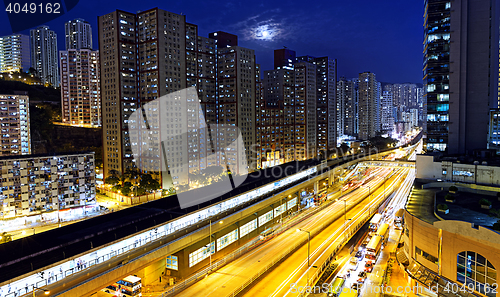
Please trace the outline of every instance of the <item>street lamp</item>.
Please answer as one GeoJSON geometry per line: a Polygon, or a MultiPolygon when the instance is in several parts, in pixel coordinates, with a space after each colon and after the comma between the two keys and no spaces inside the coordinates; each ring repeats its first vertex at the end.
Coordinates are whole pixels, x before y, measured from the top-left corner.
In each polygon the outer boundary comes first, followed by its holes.
{"type": "MultiPolygon", "coordinates": [[[[210,264],[210,268],[212,265],[212,254],[211,245],[212,231],[211,229],[212,221],[210,218],[209,223],[209,242],[208,246],[209,250],[210,264]]],[[[219,224],[221,224],[223,223],[222,219],[220,222],[219,220],[219,224]]]]}
{"type": "MultiPolygon", "coordinates": [[[[369,197],[368,195],[369,201],[370,199],[371,193],[371,189],[369,185],[365,185],[365,187],[368,187],[369,191],[369,197]]],[[[369,214],[371,214],[371,208],[370,201],[369,202],[369,214]]]]}
{"type": "Polygon", "coordinates": [[[308,233],[308,267],[310,267],[310,231],[300,229],[296,229],[297,232],[304,232],[308,233]]]}
{"type": "Polygon", "coordinates": [[[36,297],[36,291],[37,289],[40,290],[44,291],[45,296],[46,295],[50,294],[50,291],[45,289],[39,288],[33,285],[33,297],[36,297]]]}

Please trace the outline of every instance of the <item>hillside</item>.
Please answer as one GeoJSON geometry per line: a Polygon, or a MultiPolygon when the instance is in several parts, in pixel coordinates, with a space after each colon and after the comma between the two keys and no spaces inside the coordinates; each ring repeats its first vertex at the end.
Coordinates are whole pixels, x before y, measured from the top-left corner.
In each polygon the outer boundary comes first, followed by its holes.
{"type": "Polygon", "coordinates": [[[0,94],[12,94],[16,91],[27,91],[29,95],[31,101],[46,101],[50,102],[54,104],[60,104],[61,100],[60,93],[60,89],[56,89],[48,87],[37,85],[29,85],[19,81],[8,80],[0,79],[0,94]]]}

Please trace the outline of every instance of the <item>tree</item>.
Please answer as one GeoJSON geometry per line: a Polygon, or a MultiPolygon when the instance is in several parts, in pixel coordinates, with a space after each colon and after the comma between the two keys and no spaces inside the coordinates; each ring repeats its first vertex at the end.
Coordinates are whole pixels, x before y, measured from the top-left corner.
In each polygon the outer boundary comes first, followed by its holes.
{"type": "Polygon", "coordinates": [[[118,177],[114,176],[110,176],[106,178],[105,178],[104,182],[105,184],[114,185],[118,184],[120,180],[119,179],[118,177]]]}
{"type": "Polygon", "coordinates": [[[500,231],[500,220],[497,221],[497,222],[493,224],[493,230],[500,231]]]}
{"type": "Polygon", "coordinates": [[[490,206],[492,205],[491,201],[490,201],[487,199],[483,198],[479,200],[479,204],[482,205],[490,206]]]}
{"type": "Polygon", "coordinates": [[[455,186],[450,186],[449,189],[450,192],[455,192],[459,189],[455,186]]]}
{"type": "Polygon", "coordinates": [[[158,181],[154,179],[151,175],[152,174],[144,174],[143,176],[142,174],[141,180],[139,186],[139,188],[149,192],[158,190],[161,187],[158,181]]]}
{"type": "Polygon", "coordinates": [[[38,73],[36,69],[32,67],[30,67],[28,71],[28,74],[32,75],[37,76],[38,73]]]}
{"type": "Polygon", "coordinates": [[[393,147],[397,144],[397,140],[394,139],[389,137],[386,138],[381,136],[376,136],[374,137],[369,139],[370,142],[372,146],[373,146],[380,150],[386,149],[389,147],[393,147]]]}
{"type": "Polygon", "coordinates": [[[112,169],[108,171],[108,174],[111,176],[117,177],[117,179],[120,175],[119,171],[115,169],[112,169]]]}
{"type": "Polygon", "coordinates": [[[220,166],[210,166],[208,167],[201,172],[208,177],[215,178],[221,175],[222,172],[224,171],[222,167],[220,166]]]}
{"type": "Polygon", "coordinates": [[[343,156],[347,154],[348,151],[349,153],[350,148],[346,143],[342,143],[339,147],[340,148],[338,148],[341,155],[343,156]]]}
{"type": "Polygon", "coordinates": [[[129,195],[131,191],[131,186],[132,186],[131,182],[125,182],[121,189],[121,193],[126,196],[130,196],[129,195]]]}

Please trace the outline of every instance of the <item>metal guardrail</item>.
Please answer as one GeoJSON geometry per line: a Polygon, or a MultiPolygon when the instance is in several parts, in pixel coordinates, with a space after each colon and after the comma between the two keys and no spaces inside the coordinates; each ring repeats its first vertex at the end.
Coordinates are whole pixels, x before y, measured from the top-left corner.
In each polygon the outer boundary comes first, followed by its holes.
{"type": "MultiPolygon", "coordinates": [[[[307,239],[304,238],[288,249],[272,262],[246,281],[244,284],[225,297],[232,297],[236,296],[252,284],[256,280],[272,268],[296,249],[306,243],[307,239]]],[[[338,252],[343,246],[368,220],[371,216],[371,207],[364,211],[369,213],[363,220],[356,225],[355,229],[350,230],[348,234],[340,243],[330,255],[327,260],[319,269],[317,269],[306,285],[307,287],[310,283],[314,283],[319,277],[319,273],[326,269],[326,268],[338,252]]],[[[312,238],[336,220],[342,216],[342,214],[332,216],[325,222],[318,227],[311,231],[311,236],[312,238]]],[[[385,201],[382,199],[373,210],[375,210],[385,201]]],[[[331,201],[321,209],[323,209],[335,201],[331,201]]],[[[350,205],[348,209],[352,209],[356,205],[350,205]]],[[[299,297],[305,296],[305,291],[299,297]]],[[[348,228],[349,228],[354,224],[351,223],[348,228]]]]}
{"type": "Polygon", "coordinates": [[[332,204],[333,200],[314,208],[307,208],[303,213],[298,213],[296,217],[281,226],[277,225],[274,228],[272,235],[263,240],[259,239],[258,237],[252,240],[240,248],[212,264],[212,266],[207,267],[185,280],[177,284],[162,294],[161,297],[165,297],[172,296],[178,293],[202,279],[210,272],[219,269],[228,263],[249,251],[269,240],[288,230],[297,224],[320,211],[332,204]]]}

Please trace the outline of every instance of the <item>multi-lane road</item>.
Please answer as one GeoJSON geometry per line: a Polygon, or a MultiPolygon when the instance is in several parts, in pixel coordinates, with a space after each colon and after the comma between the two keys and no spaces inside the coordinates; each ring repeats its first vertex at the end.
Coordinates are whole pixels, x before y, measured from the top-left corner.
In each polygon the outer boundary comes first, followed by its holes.
{"type": "Polygon", "coordinates": [[[390,169],[373,169],[366,178],[372,179],[357,189],[341,197],[339,192],[329,195],[329,199],[338,200],[324,209],[302,221],[287,231],[249,252],[181,292],[180,296],[215,296],[220,297],[229,295],[244,284],[258,272],[281,257],[291,247],[298,242],[307,240],[307,232],[297,232],[296,228],[313,233],[319,232],[316,236],[312,237],[310,243],[309,267],[308,262],[307,243],[294,251],[284,260],[244,292],[245,296],[282,296],[291,294],[292,283],[304,286],[307,278],[315,273],[315,266],[319,266],[341,242],[344,238],[347,230],[355,226],[371,213],[375,212],[375,205],[379,203],[393,191],[408,172],[408,168],[394,171],[390,169]],[[385,191],[383,186],[385,176],[393,175],[386,180],[385,191]],[[348,210],[345,215],[348,220],[344,220],[344,209],[348,210]]]}

